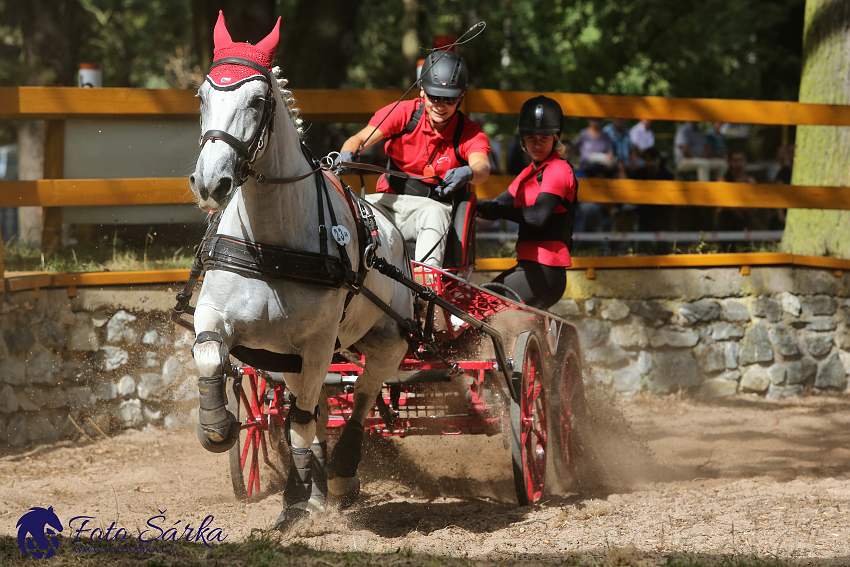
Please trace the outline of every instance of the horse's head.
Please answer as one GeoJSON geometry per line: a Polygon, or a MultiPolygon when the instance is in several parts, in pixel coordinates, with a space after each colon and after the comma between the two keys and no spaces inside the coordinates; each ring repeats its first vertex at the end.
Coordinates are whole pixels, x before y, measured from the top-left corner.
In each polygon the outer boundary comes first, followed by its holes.
{"type": "Polygon", "coordinates": [[[40,507],[33,507],[16,522],[18,527],[24,526],[33,533],[44,533],[44,529],[47,525],[53,528],[58,532],[63,532],[63,527],[52,506],[47,509],[40,507]]]}
{"type": "Polygon", "coordinates": [[[190,185],[202,210],[221,210],[227,205],[237,188],[246,180],[249,167],[258,156],[267,140],[274,119],[275,101],[270,70],[279,36],[280,18],[271,33],[255,46],[245,43],[233,43],[225,26],[223,15],[220,11],[214,34],[215,54],[213,65],[197,95],[200,99],[201,149],[194,173],[190,177],[190,185]]]}

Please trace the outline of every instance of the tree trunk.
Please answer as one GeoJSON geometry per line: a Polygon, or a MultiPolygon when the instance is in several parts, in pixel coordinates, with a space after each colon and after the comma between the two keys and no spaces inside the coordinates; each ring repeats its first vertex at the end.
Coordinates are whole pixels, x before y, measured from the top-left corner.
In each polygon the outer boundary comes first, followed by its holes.
{"type": "MultiPolygon", "coordinates": [[[[850,3],[842,0],[806,0],[806,9],[803,46],[803,66],[799,102],[831,104],[850,104],[850,3]]],[[[850,127],[806,126],[798,128],[792,182],[795,185],[850,186],[850,127]]],[[[850,258],[850,211],[802,209],[788,210],[782,245],[783,250],[794,254],[828,256],[850,258]]]]}
{"type": "MultiPolygon", "coordinates": [[[[420,52],[420,42],[417,31],[419,26],[419,4],[418,0],[404,0],[404,9],[403,26],[404,30],[402,40],[402,52],[408,71],[405,76],[406,82],[410,82],[415,76],[416,65],[419,58],[425,59],[425,54],[420,52]]],[[[424,47],[430,47],[429,41],[424,47]]]]}
{"type": "MultiPolygon", "coordinates": [[[[78,2],[52,2],[48,0],[29,0],[11,4],[7,14],[10,23],[18,28],[22,36],[24,49],[22,55],[24,74],[21,82],[26,85],[39,86],[57,85],[62,86],[72,86],[76,84],[76,75],[78,63],[78,47],[81,43],[83,15],[82,5],[78,2]]],[[[19,151],[19,177],[22,181],[43,179],[45,126],[42,121],[23,121],[17,124],[19,151]]],[[[20,242],[39,248],[42,242],[42,207],[20,207],[19,212],[20,242]]]]}
{"type": "MultiPolygon", "coordinates": [[[[18,123],[19,167],[19,180],[38,180],[43,179],[44,149],[44,141],[45,137],[44,122],[40,121],[23,121],[18,123]]],[[[18,212],[19,238],[20,242],[29,246],[40,248],[42,239],[42,207],[19,207],[18,212]]]]}

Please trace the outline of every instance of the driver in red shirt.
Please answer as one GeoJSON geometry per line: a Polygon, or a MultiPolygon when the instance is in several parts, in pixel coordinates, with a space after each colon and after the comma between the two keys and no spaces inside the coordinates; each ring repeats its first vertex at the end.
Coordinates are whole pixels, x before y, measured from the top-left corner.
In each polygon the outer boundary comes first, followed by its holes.
{"type": "Polygon", "coordinates": [[[566,268],[571,266],[570,250],[577,193],[577,182],[571,167],[560,155],[564,148],[559,141],[563,116],[561,106],[554,100],[541,95],[524,102],[518,118],[522,149],[532,158],[532,163],[522,171],[505,192],[495,199],[478,201],[477,211],[483,218],[492,220],[503,218],[519,223],[519,233],[516,247],[517,266],[500,274],[493,281],[511,289],[529,306],[546,310],[561,299],[566,288],[566,268]]]}
{"type": "Polygon", "coordinates": [[[465,62],[455,52],[437,51],[428,56],[423,65],[419,98],[383,108],[372,117],[367,127],[347,140],[340,150],[340,161],[354,161],[354,152],[368,148],[383,139],[387,139],[385,150],[389,158],[388,168],[418,177],[439,176],[443,181],[432,179],[419,180],[383,175],[377,181],[377,194],[367,196],[368,200],[379,207],[397,225],[406,241],[416,241],[414,260],[441,267],[451,216],[452,192],[469,192],[469,184],[481,184],[489,178],[489,141],[481,128],[458,110],[465,94],[468,75],[465,62]]]}

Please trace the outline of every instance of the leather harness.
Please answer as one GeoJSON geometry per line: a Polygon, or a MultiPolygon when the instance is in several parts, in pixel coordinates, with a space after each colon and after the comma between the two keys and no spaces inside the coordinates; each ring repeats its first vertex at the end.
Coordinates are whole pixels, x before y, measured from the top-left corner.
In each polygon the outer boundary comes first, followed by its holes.
{"type": "MultiPolygon", "coordinates": [[[[235,148],[240,158],[237,175],[244,182],[249,176],[264,184],[291,184],[315,174],[318,208],[319,234],[319,252],[304,251],[254,242],[218,233],[222,211],[209,214],[207,230],[196,252],[189,279],[182,291],[177,294],[177,303],[172,313],[172,320],[193,331],[195,326],[182,318],[183,313],[194,315],[194,309],[189,304],[196,284],[201,275],[208,270],[225,270],[245,276],[272,279],[285,279],[335,289],[344,287],[348,290],[341,321],[345,318],[346,311],[354,295],[362,292],[381,309],[398,320],[400,316],[363,286],[371,262],[381,243],[376,221],[368,204],[357,196],[334,175],[328,172],[301,142],[301,149],[312,168],[310,173],[292,178],[268,178],[252,170],[251,166],[263,145],[262,141],[272,128],[274,111],[274,97],[267,97],[267,104],[259,127],[249,142],[243,142],[224,132],[213,130],[202,134],[200,145],[211,139],[219,139],[235,148]],[[338,256],[329,253],[329,234],[341,229],[329,195],[328,183],[343,196],[355,222],[359,246],[358,269],[354,270],[343,239],[334,237],[338,256]],[[325,217],[326,202],[331,225],[329,230],[325,217]]],[[[213,66],[224,64],[243,64],[261,72],[271,88],[271,77],[266,69],[249,60],[231,57],[217,61],[213,66]]],[[[410,324],[403,324],[403,328],[412,337],[415,333],[410,324]]]]}

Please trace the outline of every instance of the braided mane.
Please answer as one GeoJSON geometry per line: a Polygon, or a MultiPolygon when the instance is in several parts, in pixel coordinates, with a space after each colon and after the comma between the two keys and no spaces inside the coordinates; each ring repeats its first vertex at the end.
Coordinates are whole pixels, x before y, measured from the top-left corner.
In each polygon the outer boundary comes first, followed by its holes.
{"type": "Polygon", "coordinates": [[[272,72],[278,85],[289,116],[301,140],[304,139],[303,119],[300,118],[300,109],[294,107],[295,99],[291,91],[285,88],[289,81],[285,78],[281,77],[281,70],[279,66],[272,67],[272,72]]]}

